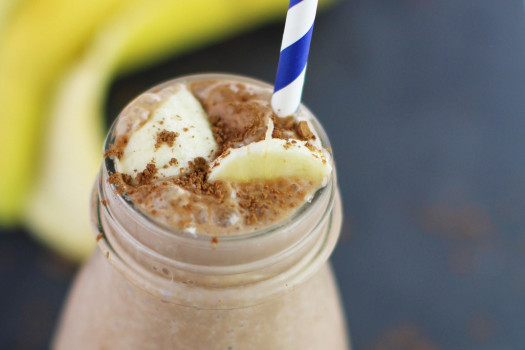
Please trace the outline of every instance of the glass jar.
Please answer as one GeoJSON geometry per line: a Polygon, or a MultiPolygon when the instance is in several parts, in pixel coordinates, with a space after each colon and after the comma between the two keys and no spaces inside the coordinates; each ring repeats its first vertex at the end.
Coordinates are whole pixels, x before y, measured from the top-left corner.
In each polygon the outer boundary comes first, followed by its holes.
{"type": "MultiPolygon", "coordinates": [[[[335,169],[327,185],[316,193],[313,199],[284,222],[252,233],[212,238],[208,235],[190,235],[161,224],[142,212],[123,196],[117,194],[107,180],[114,169],[113,161],[108,157],[103,163],[92,194],[91,221],[99,247],[78,274],[69,296],[53,344],[55,349],[316,349],[345,350],[349,348],[341,302],[328,258],[333,250],[341,229],[342,213],[335,169]]],[[[153,89],[157,90],[174,83],[214,79],[227,79],[270,88],[267,84],[251,79],[229,75],[206,74],[175,79],[153,89]]],[[[308,113],[324,147],[330,147],[326,134],[318,122],[305,107],[301,105],[301,113],[308,113]]],[[[106,143],[107,150],[116,137],[111,130],[106,143]]]]}

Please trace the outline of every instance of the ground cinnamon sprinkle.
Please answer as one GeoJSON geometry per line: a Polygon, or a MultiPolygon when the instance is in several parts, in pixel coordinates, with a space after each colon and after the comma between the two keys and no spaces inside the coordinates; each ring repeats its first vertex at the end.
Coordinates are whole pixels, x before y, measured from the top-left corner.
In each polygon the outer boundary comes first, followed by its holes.
{"type": "Polygon", "coordinates": [[[297,124],[295,120],[292,116],[281,118],[273,114],[271,118],[274,124],[274,129],[272,135],[273,138],[288,139],[295,136],[297,124]]]}
{"type": "Polygon", "coordinates": [[[265,219],[270,215],[278,215],[279,212],[298,205],[304,201],[306,193],[304,190],[300,190],[295,183],[281,179],[275,179],[277,180],[267,181],[263,184],[253,185],[248,183],[244,184],[238,184],[236,187],[239,207],[245,210],[245,224],[252,225],[256,224],[260,221],[265,219]]]}
{"type": "Polygon", "coordinates": [[[291,141],[287,139],[284,145],[285,150],[286,149],[290,149],[288,148],[292,147],[292,142],[289,142],[291,141]]]}
{"type": "Polygon", "coordinates": [[[291,116],[280,118],[275,115],[272,116],[272,120],[274,123],[274,127],[278,129],[291,131],[295,129],[297,123],[296,123],[295,119],[291,116]]]}
{"type": "Polygon", "coordinates": [[[188,163],[191,171],[174,180],[174,183],[198,195],[203,194],[212,196],[220,201],[223,200],[226,195],[229,195],[229,190],[225,183],[222,181],[207,182],[207,173],[209,169],[209,165],[203,157],[199,157],[188,163]]]}
{"type": "Polygon", "coordinates": [[[303,141],[304,140],[311,140],[315,139],[315,136],[310,129],[306,121],[301,121],[297,124],[296,129],[297,133],[303,141]]]}
{"type": "Polygon", "coordinates": [[[124,183],[124,184],[129,185],[133,184],[132,183],[132,178],[131,176],[126,174],[122,174],[121,177],[122,175],[122,179],[124,183]]]}
{"type": "Polygon", "coordinates": [[[159,132],[158,131],[155,147],[155,149],[158,149],[164,143],[171,147],[174,145],[175,140],[179,135],[179,133],[171,131],[163,130],[159,132]]]}
{"type": "Polygon", "coordinates": [[[193,159],[195,160],[189,162],[189,166],[190,170],[201,171],[207,171],[208,169],[208,164],[205,158],[201,157],[197,157],[193,159]]]}
{"type": "Polygon", "coordinates": [[[111,157],[120,159],[122,156],[122,151],[117,149],[116,148],[114,145],[111,145],[109,149],[104,152],[104,158],[111,157]]]}
{"type": "Polygon", "coordinates": [[[314,156],[316,156],[315,153],[316,151],[317,153],[318,149],[310,143],[308,142],[307,141],[305,145],[310,151],[314,152],[314,156]]]}
{"type": "Polygon", "coordinates": [[[219,147],[217,155],[220,155],[231,147],[235,148],[235,144],[239,144],[250,137],[250,142],[255,142],[264,139],[265,134],[267,127],[264,117],[260,115],[255,117],[243,124],[241,129],[237,125],[233,127],[226,121],[219,116],[215,115],[216,116],[210,116],[210,120],[212,127],[212,131],[219,147]]]}
{"type": "Polygon", "coordinates": [[[123,180],[122,174],[118,173],[114,173],[109,176],[108,181],[111,185],[114,185],[117,192],[117,193],[121,195],[125,193],[124,181],[123,180]]]}
{"type": "Polygon", "coordinates": [[[128,135],[120,135],[116,137],[114,144],[111,145],[109,150],[105,150],[104,157],[112,157],[120,159],[122,157],[124,148],[125,148],[129,141],[129,139],[128,135]]]}
{"type": "Polygon", "coordinates": [[[137,174],[136,179],[139,185],[145,185],[150,183],[154,179],[156,174],[158,170],[153,162],[150,162],[143,171],[137,174]]]}

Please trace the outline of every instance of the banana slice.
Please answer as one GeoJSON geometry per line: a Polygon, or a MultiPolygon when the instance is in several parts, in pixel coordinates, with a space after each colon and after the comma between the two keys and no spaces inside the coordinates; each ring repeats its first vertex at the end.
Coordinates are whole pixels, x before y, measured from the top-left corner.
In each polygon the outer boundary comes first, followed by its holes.
{"type": "Polygon", "coordinates": [[[326,185],[332,168],[329,154],[314,147],[304,141],[267,138],[261,141],[252,143],[242,147],[229,150],[212,162],[210,166],[209,181],[225,180],[241,182],[247,182],[253,180],[268,180],[280,178],[297,178],[308,179],[320,187],[326,185]]]}
{"type": "Polygon", "coordinates": [[[153,114],[142,127],[131,134],[129,141],[125,148],[121,159],[116,161],[116,167],[117,171],[127,174],[135,178],[138,173],[146,169],[147,165],[153,161],[158,170],[159,177],[165,177],[176,176],[187,171],[189,166],[189,162],[199,157],[211,160],[218,148],[207,115],[198,101],[184,85],[177,85],[167,89],[172,89],[171,96],[151,113],[153,114]]]}

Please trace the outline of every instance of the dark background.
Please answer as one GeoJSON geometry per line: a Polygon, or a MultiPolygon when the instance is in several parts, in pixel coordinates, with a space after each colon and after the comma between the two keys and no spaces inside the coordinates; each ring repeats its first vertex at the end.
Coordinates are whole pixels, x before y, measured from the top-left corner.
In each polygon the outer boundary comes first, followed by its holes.
{"type": "MultiPolygon", "coordinates": [[[[502,0],[348,0],[317,16],[303,99],[323,123],[333,144],[344,201],[345,223],[341,240],[332,258],[339,282],[355,349],[525,349],[525,161],[525,24],[522,1],[502,0]]],[[[21,228],[0,235],[0,349],[46,349],[62,302],[76,268],[38,245],[21,228]]],[[[165,79],[190,73],[217,71],[248,75],[272,82],[276,70],[283,23],[279,23],[161,64],[142,73],[124,77],[114,83],[108,103],[108,124],[130,97],[165,79]]]]}

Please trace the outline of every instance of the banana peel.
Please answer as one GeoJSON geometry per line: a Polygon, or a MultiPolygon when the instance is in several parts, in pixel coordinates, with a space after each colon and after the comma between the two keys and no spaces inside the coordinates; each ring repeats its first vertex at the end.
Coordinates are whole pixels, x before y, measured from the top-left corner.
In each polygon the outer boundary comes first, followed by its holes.
{"type": "Polygon", "coordinates": [[[284,18],[287,4],[280,0],[255,0],[251,1],[229,0],[220,1],[198,0],[160,0],[153,2],[139,0],[126,7],[102,28],[85,54],[65,75],[54,96],[52,107],[47,118],[51,120],[41,158],[41,166],[35,187],[30,196],[23,217],[38,239],[52,247],[67,257],[79,261],[91,254],[94,242],[89,223],[89,198],[98,167],[102,159],[103,129],[103,107],[108,87],[113,77],[119,72],[133,70],[171,55],[182,52],[231,35],[243,29],[267,22],[272,19],[284,18]]]}

